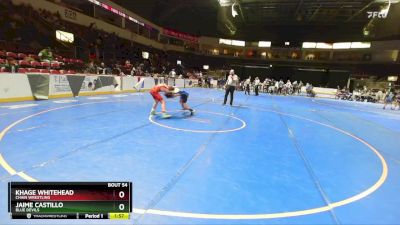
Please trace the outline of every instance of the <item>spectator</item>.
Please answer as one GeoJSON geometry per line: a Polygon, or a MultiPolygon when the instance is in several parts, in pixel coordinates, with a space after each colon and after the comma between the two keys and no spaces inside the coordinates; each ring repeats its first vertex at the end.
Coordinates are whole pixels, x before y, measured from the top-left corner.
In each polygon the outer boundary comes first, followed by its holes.
{"type": "Polygon", "coordinates": [[[282,91],[285,84],[281,78],[278,84],[278,92],[277,90],[278,94],[282,94],[282,91]]]}
{"type": "Polygon", "coordinates": [[[136,75],[137,70],[136,69],[133,65],[132,68],[130,72],[130,75],[134,76],[135,75],[136,75]]]}
{"type": "Polygon", "coordinates": [[[308,83],[306,85],[306,92],[308,97],[315,97],[316,95],[316,94],[313,89],[313,85],[308,83]]]}
{"type": "Polygon", "coordinates": [[[169,74],[169,75],[171,78],[175,78],[176,74],[175,69],[172,69],[170,73],[169,74]]]}
{"type": "Polygon", "coordinates": [[[260,80],[257,76],[254,81],[254,83],[255,95],[258,96],[259,94],[259,90],[260,80]]]}
{"type": "Polygon", "coordinates": [[[98,65],[97,68],[97,74],[101,74],[105,75],[107,74],[111,74],[111,68],[107,67],[104,62],[101,62],[99,67],[98,65]]]}
{"type": "Polygon", "coordinates": [[[393,101],[395,97],[395,95],[394,91],[390,90],[389,90],[385,96],[384,100],[384,104],[383,109],[385,109],[387,105],[391,105],[391,109],[393,110],[394,109],[392,105],[393,101]]]}
{"type": "Polygon", "coordinates": [[[18,69],[18,65],[15,60],[11,58],[8,58],[6,59],[4,64],[0,64],[0,68],[4,69],[5,72],[10,72],[15,73],[18,69]]]}
{"type": "Polygon", "coordinates": [[[298,85],[298,89],[297,90],[299,95],[301,92],[301,90],[303,86],[303,82],[301,80],[298,85]]]}
{"type": "Polygon", "coordinates": [[[251,80],[251,76],[249,76],[244,83],[245,94],[251,95],[250,94],[250,90],[251,80]]]}
{"type": "Polygon", "coordinates": [[[53,53],[50,47],[48,47],[40,51],[38,55],[41,61],[51,62],[54,58],[53,53]]]}
{"type": "Polygon", "coordinates": [[[87,66],[86,71],[85,69],[85,73],[94,74],[98,73],[97,72],[97,70],[96,66],[95,66],[93,61],[91,61],[87,66]]]}
{"type": "Polygon", "coordinates": [[[127,70],[131,70],[131,69],[133,66],[130,61],[131,60],[126,60],[124,66],[127,70]]]}
{"type": "Polygon", "coordinates": [[[378,102],[382,102],[383,101],[385,96],[383,92],[381,91],[383,90],[379,90],[376,95],[376,101],[378,102]]]}
{"type": "Polygon", "coordinates": [[[30,56],[26,56],[23,60],[29,62],[29,63],[33,61],[35,61],[35,59],[30,56]]]}

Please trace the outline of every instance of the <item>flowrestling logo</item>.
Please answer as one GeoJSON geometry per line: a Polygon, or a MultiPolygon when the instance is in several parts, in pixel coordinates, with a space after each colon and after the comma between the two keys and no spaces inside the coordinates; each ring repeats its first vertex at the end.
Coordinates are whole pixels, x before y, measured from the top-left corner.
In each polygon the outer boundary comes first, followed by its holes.
{"type": "Polygon", "coordinates": [[[382,19],[386,19],[392,3],[392,0],[388,0],[388,6],[383,9],[380,11],[369,11],[367,12],[369,20],[370,19],[377,18],[382,19]]]}

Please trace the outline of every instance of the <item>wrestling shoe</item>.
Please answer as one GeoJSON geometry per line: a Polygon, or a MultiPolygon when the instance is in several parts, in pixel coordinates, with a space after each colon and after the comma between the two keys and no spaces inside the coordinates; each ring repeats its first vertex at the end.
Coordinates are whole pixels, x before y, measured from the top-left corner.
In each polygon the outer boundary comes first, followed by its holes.
{"type": "Polygon", "coordinates": [[[163,113],[161,117],[164,119],[166,119],[171,117],[173,116],[166,113],[163,113]]]}

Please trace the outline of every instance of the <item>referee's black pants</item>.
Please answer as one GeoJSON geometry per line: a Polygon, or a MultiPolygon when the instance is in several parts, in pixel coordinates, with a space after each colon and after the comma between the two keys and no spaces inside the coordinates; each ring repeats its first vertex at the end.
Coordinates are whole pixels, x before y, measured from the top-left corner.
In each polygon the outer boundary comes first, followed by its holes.
{"type": "Polygon", "coordinates": [[[230,105],[234,104],[233,103],[233,100],[235,88],[235,86],[227,86],[224,99],[224,105],[226,104],[227,100],[228,94],[230,94],[230,105]]]}

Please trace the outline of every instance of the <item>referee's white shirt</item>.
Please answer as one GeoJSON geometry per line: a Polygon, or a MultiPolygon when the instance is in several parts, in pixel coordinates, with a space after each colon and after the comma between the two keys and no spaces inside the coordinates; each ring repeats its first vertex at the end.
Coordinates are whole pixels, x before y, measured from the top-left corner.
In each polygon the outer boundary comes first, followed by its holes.
{"type": "Polygon", "coordinates": [[[226,85],[231,86],[235,86],[235,88],[238,84],[238,80],[239,81],[238,77],[235,73],[235,75],[229,75],[227,80],[226,85]]]}

